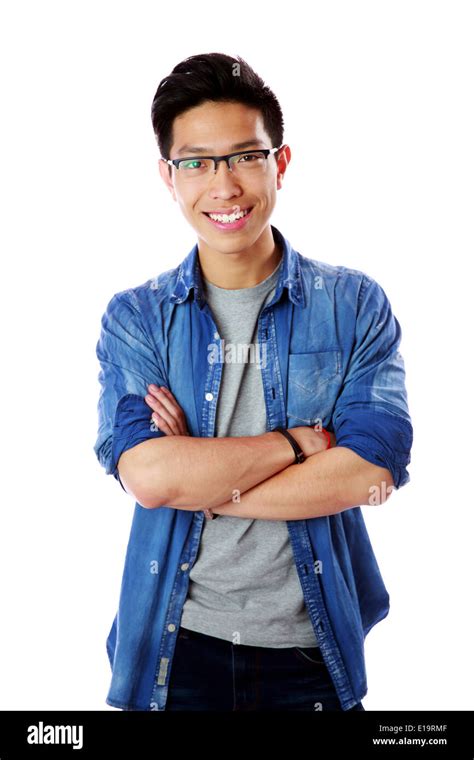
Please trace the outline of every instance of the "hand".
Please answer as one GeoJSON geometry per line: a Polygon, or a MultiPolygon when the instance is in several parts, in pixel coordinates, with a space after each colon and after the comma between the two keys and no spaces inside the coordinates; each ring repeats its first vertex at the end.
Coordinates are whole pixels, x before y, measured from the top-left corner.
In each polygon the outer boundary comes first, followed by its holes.
{"type": "MultiPolygon", "coordinates": [[[[165,387],[158,388],[155,384],[150,384],[148,387],[149,394],[145,397],[145,401],[153,411],[152,417],[155,424],[159,429],[167,435],[190,435],[187,429],[185,416],[183,411],[174,397],[170,390],[165,387]]],[[[207,519],[213,519],[217,517],[210,508],[204,508],[203,510],[207,519]]],[[[199,511],[198,507],[195,511],[199,511]]]]}
{"type": "Polygon", "coordinates": [[[170,390],[163,386],[160,388],[153,384],[148,386],[149,393],[145,397],[145,401],[153,411],[152,418],[158,429],[168,435],[189,435],[184,413],[176,400],[170,390]]]}
{"type": "MultiPolygon", "coordinates": [[[[300,426],[293,428],[288,428],[288,432],[293,436],[302,449],[305,456],[306,457],[319,453],[327,449],[327,437],[321,430],[315,430],[313,426],[300,426]]],[[[328,431],[331,442],[331,447],[336,446],[336,439],[334,434],[328,431]]]]}

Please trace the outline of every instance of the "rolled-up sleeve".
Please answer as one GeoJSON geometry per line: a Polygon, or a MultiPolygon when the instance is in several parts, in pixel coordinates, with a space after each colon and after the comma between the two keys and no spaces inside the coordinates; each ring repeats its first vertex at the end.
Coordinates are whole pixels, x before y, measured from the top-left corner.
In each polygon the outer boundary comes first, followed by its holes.
{"type": "Polygon", "coordinates": [[[102,317],[100,336],[96,346],[96,354],[100,364],[99,380],[100,390],[98,405],[98,430],[94,451],[105,472],[114,476],[124,489],[119,476],[117,464],[122,452],[148,439],[161,437],[166,434],[156,428],[151,417],[152,411],[144,399],[149,384],[166,385],[162,364],[143,326],[137,306],[133,301],[133,293],[125,291],[112,297],[102,317]]]}
{"type": "Polygon", "coordinates": [[[371,463],[386,468],[391,472],[395,488],[405,485],[411,479],[407,470],[413,439],[413,431],[408,408],[404,361],[399,349],[401,338],[401,327],[392,312],[390,303],[382,287],[373,279],[365,275],[360,289],[354,345],[342,389],[337,399],[333,414],[333,425],[338,446],[347,447],[371,463]]]}

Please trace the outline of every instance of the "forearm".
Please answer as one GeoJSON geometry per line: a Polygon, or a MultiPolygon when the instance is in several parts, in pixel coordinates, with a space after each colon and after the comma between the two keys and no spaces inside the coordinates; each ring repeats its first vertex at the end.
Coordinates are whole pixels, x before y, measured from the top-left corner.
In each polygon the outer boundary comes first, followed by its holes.
{"type": "Polygon", "coordinates": [[[127,452],[123,453],[119,468],[121,479],[127,489],[136,495],[138,501],[145,507],[152,508],[164,505],[178,508],[201,509],[203,505],[211,507],[225,503],[239,497],[248,490],[278,473],[290,465],[294,459],[293,451],[285,439],[279,432],[270,432],[257,436],[222,438],[202,438],[179,435],[147,440],[135,448],[139,451],[133,453],[133,464],[127,462],[127,452]],[[137,455],[140,459],[137,465],[137,455]]]}
{"type": "Polygon", "coordinates": [[[387,469],[373,465],[346,447],[336,447],[308,457],[302,464],[289,467],[252,488],[242,495],[239,503],[229,502],[213,508],[215,514],[257,519],[280,520],[298,520],[333,514],[358,505],[368,504],[374,488],[380,489],[381,501],[385,501],[393,485],[391,474],[387,469]]]}

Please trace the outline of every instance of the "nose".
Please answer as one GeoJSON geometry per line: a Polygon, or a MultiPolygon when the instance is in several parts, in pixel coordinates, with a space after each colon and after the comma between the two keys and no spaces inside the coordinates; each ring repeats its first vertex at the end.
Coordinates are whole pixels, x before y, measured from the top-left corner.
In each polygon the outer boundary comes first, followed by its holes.
{"type": "Polygon", "coordinates": [[[212,172],[209,184],[209,195],[213,198],[227,198],[242,195],[242,190],[233,172],[228,167],[225,160],[220,160],[217,164],[217,169],[213,172],[212,172]]]}

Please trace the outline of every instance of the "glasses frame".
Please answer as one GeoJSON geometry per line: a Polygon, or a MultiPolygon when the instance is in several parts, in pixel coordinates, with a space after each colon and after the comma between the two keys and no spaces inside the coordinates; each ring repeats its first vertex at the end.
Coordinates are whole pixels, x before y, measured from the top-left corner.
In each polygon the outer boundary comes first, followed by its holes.
{"type": "Polygon", "coordinates": [[[264,154],[265,160],[270,155],[278,152],[284,146],[283,145],[270,149],[265,149],[257,148],[253,150],[240,151],[218,156],[196,156],[173,159],[166,159],[162,157],[160,159],[171,166],[175,166],[176,170],[179,171],[179,163],[183,161],[187,161],[207,159],[213,160],[214,164],[214,175],[217,171],[219,161],[225,161],[230,172],[232,172],[232,169],[230,165],[230,159],[235,156],[241,156],[258,152],[264,154]]]}

